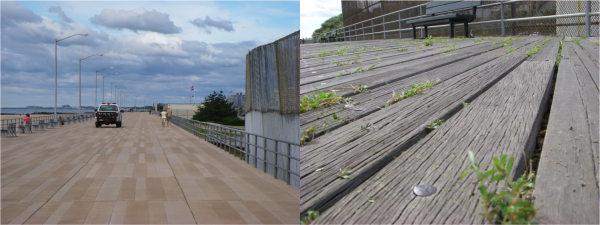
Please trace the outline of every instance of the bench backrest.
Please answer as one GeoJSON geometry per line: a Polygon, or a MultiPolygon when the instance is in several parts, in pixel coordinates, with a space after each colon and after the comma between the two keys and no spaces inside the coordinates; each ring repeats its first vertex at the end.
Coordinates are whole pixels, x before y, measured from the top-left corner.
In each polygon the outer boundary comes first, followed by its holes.
{"type": "Polygon", "coordinates": [[[474,7],[481,5],[481,1],[479,0],[474,1],[472,0],[435,0],[427,3],[426,8],[426,14],[430,15],[459,9],[474,7]]]}

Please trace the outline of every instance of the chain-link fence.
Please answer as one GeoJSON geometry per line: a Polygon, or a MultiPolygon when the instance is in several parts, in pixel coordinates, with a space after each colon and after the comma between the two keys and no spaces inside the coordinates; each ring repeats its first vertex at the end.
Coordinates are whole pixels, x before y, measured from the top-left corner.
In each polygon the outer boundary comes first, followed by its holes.
{"type": "MultiPolygon", "coordinates": [[[[501,36],[504,23],[504,36],[530,35],[587,36],[586,12],[590,12],[589,36],[598,36],[599,30],[599,1],[574,0],[570,1],[557,0],[553,1],[534,1],[515,0],[511,1],[482,1],[482,5],[477,7],[475,20],[469,24],[469,33],[475,36],[501,36]],[[502,20],[502,10],[505,14],[502,20]]],[[[362,40],[401,38],[412,38],[412,26],[407,21],[426,16],[426,1],[342,1],[344,27],[340,28],[336,39],[349,41],[362,40]]],[[[435,37],[449,36],[449,25],[428,27],[428,34],[435,37]]],[[[465,32],[462,24],[455,24],[455,35],[461,35],[465,32]]],[[[473,10],[466,10],[461,13],[471,14],[473,10]]],[[[419,28],[419,33],[424,34],[423,29],[419,28]]],[[[315,42],[320,37],[312,37],[315,42]]]]}

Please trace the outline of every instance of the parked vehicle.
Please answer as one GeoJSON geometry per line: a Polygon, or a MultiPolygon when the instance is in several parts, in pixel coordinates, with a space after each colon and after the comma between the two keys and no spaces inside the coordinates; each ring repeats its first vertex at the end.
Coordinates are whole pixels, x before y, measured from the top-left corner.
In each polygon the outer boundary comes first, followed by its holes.
{"type": "Polygon", "coordinates": [[[95,113],[96,121],[95,126],[96,124],[96,128],[101,127],[102,124],[108,125],[111,124],[116,124],[117,128],[121,127],[122,121],[122,113],[120,113],[118,105],[115,103],[102,103],[98,108],[95,113]]]}

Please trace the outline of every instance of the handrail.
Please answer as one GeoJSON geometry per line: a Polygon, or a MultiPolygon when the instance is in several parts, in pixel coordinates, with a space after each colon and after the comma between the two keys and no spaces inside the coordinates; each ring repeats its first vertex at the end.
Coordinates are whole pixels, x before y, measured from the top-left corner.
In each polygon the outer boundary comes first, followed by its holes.
{"type": "MultiPolygon", "coordinates": [[[[402,9],[372,18],[352,24],[336,29],[338,35],[335,35],[335,39],[343,39],[361,36],[378,34],[383,33],[403,31],[408,30],[412,30],[412,28],[402,28],[391,30],[386,30],[378,32],[374,32],[373,28],[379,26],[383,26],[390,23],[399,22],[409,20],[416,18],[420,18],[426,15],[421,12],[420,15],[408,18],[401,18],[391,21],[384,21],[381,23],[373,24],[373,20],[390,15],[424,6],[428,3],[425,3],[402,9]],[[365,34],[363,29],[367,29],[370,28],[372,32],[365,34]],[[372,25],[364,26],[364,22],[371,22],[372,25]],[[362,34],[357,34],[358,29],[363,30],[362,34]],[[361,24],[361,27],[357,29],[355,25],[361,24]],[[349,29],[353,26],[355,26],[354,30],[349,29]],[[354,35],[351,35],[351,31],[355,33],[354,35]],[[349,30],[345,31],[347,27],[349,30]],[[343,35],[342,38],[338,36],[343,35]]],[[[522,18],[504,19],[504,22],[528,21],[532,20],[553,19],[559,18],[580,17],[585,17],[587,13],[574,13],[570,14],[530,17],[522,18]]],[[[506,1],[502,3],[494,3],[478,6],[478,8],[483,8],[495,6],[503,4],[511,4],[521,2],[525,2],[528,0],[513,0],[511,1],[506,1]]],[[[489,21],[485,21],[470,23],[474,25],[500,22],[503,20],[493,20],[489,21]]],[[[599,12],[589,12],[590,17],[599,15],[599,12]]],[[[450,25],[440,25],[438,26],[431,26],[428,28],[447,27],[450,25]]],[[[321,33],[311,38],[315,39],[319,38],[325,33],[321,33]]],[[[460,26],[463,24],[457,24],[454,26],[460,26]]],[[[416,28],[421,30],[424,28],[416,28]]]]}
{"type": "MultiPolygon", "coordinates": [[[[24,117],[21,118],[3,119],[0,120],[0,124],[2,129],[6,129],[9,125],[14,123],[18,128],[20,125],[24,125],[23,121],[24,117]]],[[[54,120],[54,115],[46,115],[48,116],[43,116],[31,117],[31,123],[34,124],[39,124],[42,120],[46,123],[52,123],[54,120]]],[[[76,114],[59,114],[59,117],[66,118],[71,118],[75,119],[79,116],[76,114]]],[[[94,115],[91,111],[86,113],[82,113],[82,119],[86,119],[85,115],[94,115]]],[[[60,121],[58,121],[59,127],[60,125],[60,121]]],[[[54,127],[53,123],[51,126],[52,127],[54,127]]]]}
{"type": "MultiPolygon", "coordinates": [[[[178,116],[172,116],[172,123],[193,134],[224,149],[229,149],[229,153],[233,154],[232,149],[241,153],[239,158],[243,158],[249,164],[254,165],[257,169],[261,163],[264,173],[269,171],[268,165],[272,166],[274,171],[274,177],[285,181],[290,184],[293,176],[299,181],[300,175],[299,171],[291,171],[292,162],[299,164],[301,158],[291,155],[292,146],[296,146],[298,149],[301,144],[269,137],[263,135],[247,132],[238,128],[212,123],[193,120],[178,116]],[[278,158],[283,157],[288,166],[278,165],[278,158]],[[270,161],[267,156],[267,152],[274,154],[274,162],[270,161]],[[286,173],[281,177],[277,176],[280,169],[286,173]],[[274,142],[274,145],[271,144],[267,145],[267,141],[274,142]],[[259,150],[262,150],[262,156],[258,156],[259,150]],[[262,145],[258,140],[262,138],[262,145]],[[288,147],[281,147],[281,144],[288,147]],[[284,153],[286,151],[289,153],[284,153]]],[[[153,111],[153,114],[160,116],[159,111],[153,111]]],[[[293,184],[299,188],[299,182],[293,184]]]]}

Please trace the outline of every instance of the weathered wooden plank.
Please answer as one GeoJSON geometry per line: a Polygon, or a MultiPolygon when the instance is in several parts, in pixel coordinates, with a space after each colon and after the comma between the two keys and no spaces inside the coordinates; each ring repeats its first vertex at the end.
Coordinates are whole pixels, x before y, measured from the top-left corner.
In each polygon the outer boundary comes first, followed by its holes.
{"type": "MultiPolygon", "coordinates": [[[[437,79],[444,81],[456,75],[474,68],[504,55],[505,48],[501,48],[488,52],[484,52],[465,59],[457,63],[448,64],[431,70],[428,70],[432,68],[422,68],[425,70],[413,73],[418,75],[414,76],[384,85],[377,88],[370,88],[370,92],[362,93],[351,96],[355,103],[361,103],[355,107],[362,109],[362,111],[345,110],[343,105],[336,105],[331,107],[312,110],[301,114],[301,130],[317,125],[320,129],[324,124],[325,119],[330,123],[329,130],[333,130],[346,123],[341,120],[333,120],[331,116],[335,113],[339,118],[347,118],[351,121],[361,118],[378,110],[378,107],[384,107],[391,98],[392,92],[399,93],[408,89],[413,85],[428,81],[433,81],[437,79]]],[[[518,42],[512,46],[517,49],[531,42],[518,42]]],[[[522,60],[525,56],[523,54],[511,53],[522,60]]],[[[322,134],[323,130],[319,130],[318,135],[322,134]]],[[[554,52],[557,52],[557,45],[554,52]]],[[[558,45],[557,39],[555,44],[558,45]]]]}
{"type": "MultiPolygon", "coordinates": [[[[493,157],[498,157],[504,154],[515,157],[517,162],[522,162],[522,151],[532,150],[535,145],[535,139],[549,92],[555,62],[541,61],[523,63],[509,74],[438,128],[402,154],[382,170],[372,176],[357,188],[360,192],[354,191],[349,193],[330,209],[322,214],[314,223],[345,223],[358,224],[375,223],[379,224],[404,223],[484,223],[484,219],[479,215],[480,203],[476,190],[476,178],[471,174],[459,182],[458,178],[468,165],[467,150],[472,150],[475,154],[478,162],[484,170],[493,157]],[[416,197],[412,192],[413,187],[420,183],[427,183],[437,187],[438,193],[428,197],[416,197]],[[374,199],[374,203],[367,202],[369,195],[374,199]]],[[[497,191],[497,184],[492,183],[488,187],[488,191],[497,191]]],[[[513,171],[513,177],[523,172],[523,167],[513,171]]]]}
{"type": "Polygon", "coordinates": [[[600,63],[600,53],[599,46],[594,43],[598,43],[598,39],[597,37],[595,38],[591,38],[581,39],[580,42],[581,46],[586,52],[592,56],[591,59],[596,62],[597,65],[599,61],[600,63]]]}
{"type": "Polygon", "coordinates": [[[598,70],[593,74],[584,67],[580,54],[575,54],[581,48],[572,42],[564,42],[562,52],[563,58],[559,66],[553,101],[536,180],[536,188],[534,192],[537,207],[542,206],[535,219],[542,223],[579,224],[599,224],[598,167],[598,88],[592,79],[592,75],[598,75],[598,70]]]}
{"type": "Polygon", "coordinates": [[[372,70],[332,79],[319,83],[319,85],[308,84],[304,85],[301,81],[300,94],[303,95],[309,93],[315,92],[314,86],[320,89],[336,89],[342,87],[346,87],[362,85],[372,86],[377,84],[381,85],[385,82],[392,82],[396,79],[399,79],[403,76],[395,75],[402,71],[414,70],[413,72],[419,71],[441,65],[458,61],[462,58],[467,57],[487,51],[493,50],[502,47],[499,45],[483,45],[459,49],[451,53],[453,57],[446,57],[440,54],[431,55],[431,53],[421,53],[413,55],[411,59],[400,58],[398,63],[393,63],[386,65],[378,65],[372,70]],[[422,65],[428,65],[426,68],[422,67],[422,65]],[[430,64],[435,63],[434,66],[430,64]]]}
{"type": "Polygon", "coordinates": [[[450,79],[443,84],[421,94],[406,99],[337,130],[329,133],[301,148],[301,172],[302,176],[301,201],[301,212],[311,209],[325,209],[337,199],[341,198],[345,192],[365,180],[404,150],[410,146],[425,134],[425,124],[439,118],[447,118],[463,107],[461,102],[469,102],[496,82],[509,71],[525,59],[524,53],[530,48],[524,48],[514,51],[515,55],[507,55],[450,79]],[[353,169],[353,174],[348,181],[340,179],[335,175],[340,169],[353,169]],[[368,123],[379,127],[379,131],[371,133],[360,129],[368,123]],[[320,172],[315,171],[320,168],[325,168],[320,172]]]}

